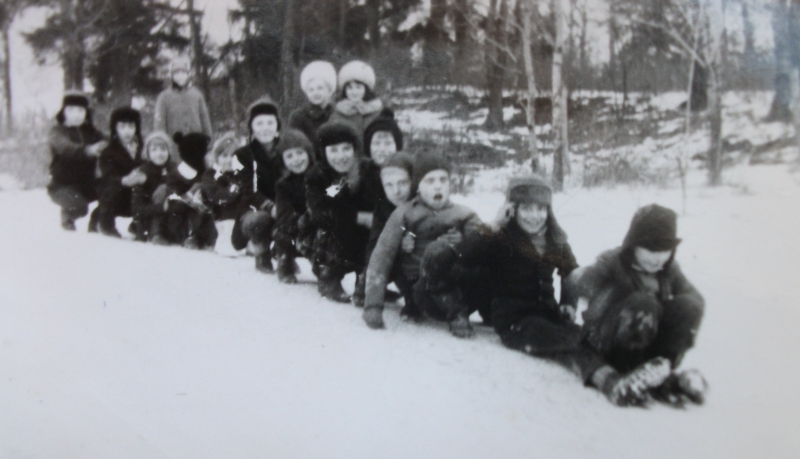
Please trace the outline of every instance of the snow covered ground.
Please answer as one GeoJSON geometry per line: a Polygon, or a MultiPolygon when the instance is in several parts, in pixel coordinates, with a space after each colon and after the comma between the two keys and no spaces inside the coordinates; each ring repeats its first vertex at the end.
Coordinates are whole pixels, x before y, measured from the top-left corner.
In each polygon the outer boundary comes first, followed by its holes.
{"type": "MultiPolygon", "coordinates": [[[[322,300],[310,282],[289,287],[253,270],[253,259],[153,246],[84,233],[85,218],[76,234],[59,230],[58,211],[42,190],[0,192],[0,458],[375,458],[676,458],[800,458],[800,359],[798,258],[800,254],[800,178],[785,166],[754,166],[725,170],[727,186],[711,189],[698,185],[704,178],[693,174],[680,230],[679,263],[708,300],[706,314],[696,347],[683,365],[702,369],[712,387],[705,406],[678,410],[658,405],[645,409],[617,409],[562,368],[503,348],[490,330],[481,327],[475,340],[455,340],[442,326],[406,324],[398,320],[397,307],[386,310],[387,331],[372,331],[362,323],[359,309],[322,300]]],[[[655,201],[681,211],[681,190],[619,187],[615,189],[573,189],[555,196],[555,211],[581,264],[590,263],[599,252],[620,243],[635,208],[655,201]]],[[[485,191],[457,199],[474,207],[484,218],[490,218],[503,197],[497,192],[485,191]]],[[[303,279],[312,280],[305,263],[303,279]]]]}

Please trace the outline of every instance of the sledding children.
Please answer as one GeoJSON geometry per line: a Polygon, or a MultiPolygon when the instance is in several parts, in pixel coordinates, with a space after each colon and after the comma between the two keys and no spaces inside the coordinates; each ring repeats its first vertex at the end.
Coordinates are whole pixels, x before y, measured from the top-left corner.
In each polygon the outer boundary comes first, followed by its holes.
{"type": "Polygon", "coordinates": [[[240,173],[246,192],[254,193],[251,207],[237,219],[232,232],[231,241],[234,248],[240,250],[246,247],[255,255],[255,266],[260,272],[273,273],[271,246],[274,221],[273,209],[275,198],[275,185],[284,173],[282,160],[276,149],[281,125],[278,106],[267,96],[254,102],[248,109],[248,127],[251,135],[248,144],[238,149],[235,153],[236,158],[243,167],[240,173]]]}
{"type": "Polygon", "coordinates": [[[477,215],[468,208],[450,202],[450,164],[439,155],[423,152],[417,154],[413,167],[413,188],[417,190],[417,196],[399,207],[392,213],[379,238],[368,265],[366,295],[363,317],[370,328],[384,328],[382,316],[385,289],[395,262],[399,263],[405,281],[413,287],[414,302],[431,317],[448,322],[451,333],[459,337],[468,337],[473,333],[468,318],[469,312],[455,285],[458,281],[456,273],[449,272],[442,276],[441,267],[451,265],[451,260],[457,256],[454,246],[464,238],[479,230],[482,225],[477,215]]]}
{"type": "Polygon", "coordinates": [[[602,357],[610,366],[596,371],[592,381],[601,388],[605,377],[613,378],[616,372],[627,372],[636,367],[649,366],[664,379],[662,384],[655,384],[652,395],[667,402],[681,403],[687,399],[702,404],[706,383],[697,370],[677,371],[685,352],[692,347],[703,315],[704,301],[701,295],[685,277],[674,258],[679,241],[677,237],[677,216],[673,210],[653,204],[641,208],[636,212],[621,247],[602,253],[594,265],[576,271],[569,280],[575,287],[575,295],[589,298],[589,308],[584,312],[583,342],[602,357]]]}
{"type": "Polygon", "coordinates": [[[144,180],[132,187],[132,210],[133,218],[130,228],[137,241],[150,241],[161,245],[169,243],[163,235],[165,222],[165,203],[168,193],[167,178],[174,166],[170,162],[170,158],[176,156],[174,143],[166,133],[156,130],[145,138],[143,150],[144,162],[137,170],[144,176],[144,180]]]}
{"type": "Polygon", "coordinates": [[[382,167],[396,153],[403,149],[403,135],[394,119],[394,115],[392,111],[388,109],[384,109],[378,117],[367,126],[364,135],[364,147],[366,156],[371,158],[377,165],[382,167]]]}
{"type": "Polygon", "coordinates": [[[374,93],[376,78],[373,68],[364,62],[355,60],[345,64],[339,71],[338,80],[340,91],[340,99],[336,104],[334,112],[331,116],[331,120],[346,121],[353,125],[360,137],[364,134],[366,127],[379,116],[383,108],[383,103],[374,93]]]}
{"type": "Polygon", "coordinates": [[[288,123],[289,127],[301,130],[314,146],[314,151],[318,152],[319,144],[317,137],[317,132],[320,126],[328,121],[334,109],[331,99],[336,90],[337,80],[336,70],[331,63],[324,61],[313,61],[303,68],[300,77],[301,88],[308,99],[306,103],[296,109],[290,114],[288,123]]]}
{"type": "Polygon", "coordinates": [[[99,230],[105,235],[121,237],[115,226],[115,216],[131,216],[132,187],[143,182],[146,178],[138,169],[142,161],[142,154],[141,117],[138,111],[129,107],[121,107],[116,109],[111,113],[109,126],[110,132],[110,143],[101,153],[99,159],[99,167],[101,175],[98,185],[98,206],[93,212],[92,219],[98,223],[99,230]]]}
{"type": "Polygon", "coordinates": [[[169,87],[160,93],[155,104],[154,117],[154,131],[164,131],[173,137],[178,131],[184,134],[199,133],[212,137],[212,127],[206,102],[201,92],[192,86],[189,80],[191,64],[188,58],[179,55],[171,61],[169,69],[170,82],[169,87]]]}
{"type": "MultiPolygon", "coordinates": [[[[75,230],[75,220],[88,214],[88,204],[96,199],[96,169],[98,156],[107,144],[102,134],[94,127],[88,97],[80,91],[65,91],[62,107],[56,116],[57,123],[51,129],[48,135],[49,148],[52,156],[50,167],[50,182],[47,188],[50,198],[61,207],[61,224],[64,229],[75,230]]],[[[89,222],[91,227],[96,222],[89,222]]]]}
{"type": "Polygon", "coordinates": [[[361,156],[360,136],[349,123],[332,120],[321,127],[317,135],[325,157],[306,173],[306,198],[311,223],[317,228],[312,265],[319,281],[318,290],[322,296],[337,302],[350,302],[350,297],[342,290],[341,281],[346,273],[354,271],[358,274],[362,273],[365,263],[364,256],[372,220],[372,213],[377,202],[383,195],[378,168],[373,162],[361,156]]]}
{"type": "Polygon", "coordinates": [[[275,207],[276,211],[274,234],[274,249],[278,264],[277,275],[280,282],[291,284],[297,283],[295,258],[299,256],[313,257],[309,246],[313,244],[314,230],[307,216],[305,180],[306,173],[314,163],[314,147],[302,131],[290,128],[282,133],[277,149],[288,173],[276,183],[275,207]]]}

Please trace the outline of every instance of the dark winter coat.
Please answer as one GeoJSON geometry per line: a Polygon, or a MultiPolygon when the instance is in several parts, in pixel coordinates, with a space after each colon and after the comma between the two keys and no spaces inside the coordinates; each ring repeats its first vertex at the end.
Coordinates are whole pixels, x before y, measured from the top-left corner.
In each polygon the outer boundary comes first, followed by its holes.
{"type": "Polygon", "coordinates": [[[213,168],[209,168],[203,175],[200,183],[204,202],[211,211],[216,220],[233,219],[237,218],[244,212],[249,209],[253,196],[250,188],[246,187],[240,172],[230,171],[222,173],[213,168]]]}
{"type": "Polygon", "coordinates": [[[52,159],[49,170],[51,179],[48,189],[55,189],[67,186],[73,187],[87,197],[95,197],[97,158],[86,153],[86,147],[102,140],[104,136],[93,125],[86,123],[78,127],[69,127],[59,124],[52,127],[48,136],[48,141],[52,159]]]}
{"type": "Polygon", "coordinates": [[[109,144],[101,153],[98,160],[101,176],[100,181],[101,187],[114,186],[121,185],[121,179],[125,177],[142,164],[141,154],[142,150],[141,142],[139,142],[135,156],[133,158],[128,151],[118,139],[112,139],[109,144]]]}
{"type": "Polygon", "coordinates": [[[276,152],[277,138],[273,143],[268,152],[258,140],[253,139],[247,145],[240,148],[234,153],[238,161],[242,164],[243,168],[239,173],[245,193],[255,192],[261,201],[265,199],[275,203],[275,186],[279,179],[286,173],[281,156],[276,152]]]}
{"type": "Polygon", "coordinates": [[[344,121],[349,123],[354,127],[361,138],[363,138],[366,128],[379,117],[383,109],[383,104],[381,100],[376,98],[366,102],[354,103],[347,99],[343,99],[338,102],[330,118],[331,121],[344,121]]]}
{"type": "Polygon", "coordinates": [[[276,211],[275,240],[290,241],[298,236],[298,220],[302,215],[306,213],[306,201],[305,174],[290,174],[277,182],[276,187],[276,198],[275,205],[276,211]]]}
{"type": "Polygon", "coordinates": [[[169,174],[170,166],[158,166],[150,162],[146,162],[138,169],[147,176],[145,182],[132,188],[132,210],[135,217],[147,217],[164,212],[163,202],[154,202],[154,194],[159,187],[166,184],[167,178],[169,174]]]}
{"type": "Polygon", "coordinates": [[[496,233],[489,230],[474,233],[464,238],[457,248],[460,255],[460,263],[467,266],[480,266],[487,279],[491,292],[491,321],[498,333],[502,334],[521,319],[531,316],[537,316],[555,319],[559,317],[559,303],[555,298],[553,273],[557,271],[564,284],[564,279],[578,266],[564,233],[551,218],[545,237],[546,243],[543,256],[538,252],[527,233],[512,219],[496,233]]]}
{"type": "Polygon", "coordinates": [[[321,152],[317,133],[319,127],[330,119],[334,109],[333,105],[329,104],[323,107],[317,106],[308,102],[296,109],[290,114],[288,123],[289,127],[297,129],[303,132],[312,143],[318,159],[321,152]]]}

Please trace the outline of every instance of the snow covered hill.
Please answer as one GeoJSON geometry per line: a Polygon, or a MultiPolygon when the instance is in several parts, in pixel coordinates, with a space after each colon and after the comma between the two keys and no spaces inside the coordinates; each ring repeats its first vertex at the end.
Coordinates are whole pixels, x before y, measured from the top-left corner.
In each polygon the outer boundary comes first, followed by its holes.
{"type": "MultiPolygon", "coordinates": [[[[615,409],[596,391],[582,387],[575,376],[557,366],[503,348],[490,330],[482,327],[474,340],[455,340],[442,326],[405,324],[397,319],[397,307],[386,310],[387,330],[373,332],[362,323],[359,309],[322,300],[311,282],[289,287],[253,270],[253,259],[142,244],[84,233],[85,218],[76,234],[61,231],[56,208],[42,190],[0,192],[0,458],[391,458],[708,458],[800,458],[800,359],[798,258],[800,254],[800,183],[784,166],[758,166],[725,171],[728,186],[713,189],[692,185],[678,232],[684,239],[676,258],[707,299],[707,310],[696,348],[687,356],[684,366],[701,368],[712,386],[706,405],[680,410],[658,405],[647,409],[615,409]]],[[[655,201],[681,211],[680,190],[619,188],[568,191],[555,197],[555,211],[581,264],[590,263],[599,252],[620,243],[635,208],[655,201]]],[[[484,192],[457,198],[490,219],[503,196],[484,192]]],[[[302,279],[312,280],[305,264],[302,279]]]]}

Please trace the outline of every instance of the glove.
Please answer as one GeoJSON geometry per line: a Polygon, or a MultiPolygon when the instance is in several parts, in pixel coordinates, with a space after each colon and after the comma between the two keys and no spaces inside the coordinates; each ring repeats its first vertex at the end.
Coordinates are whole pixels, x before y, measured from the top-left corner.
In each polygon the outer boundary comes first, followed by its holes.
{"type": "Polygon", "coordinates": [[[373,306],[371,307],[365,307],[365,308],[362,314],[362,317],[366,324],[372,329],[381,329],[385,328],[385,326],[382,315],[382,308],[373,306]]]}

